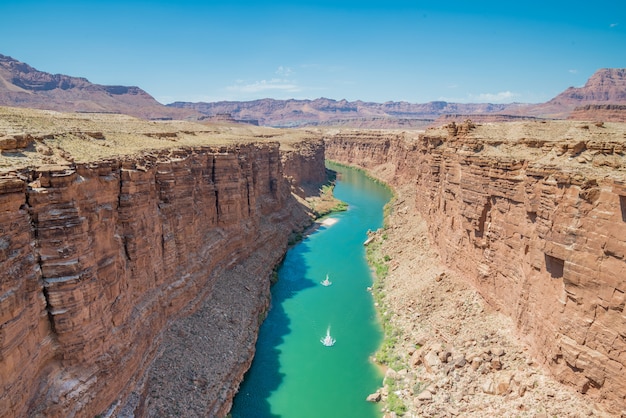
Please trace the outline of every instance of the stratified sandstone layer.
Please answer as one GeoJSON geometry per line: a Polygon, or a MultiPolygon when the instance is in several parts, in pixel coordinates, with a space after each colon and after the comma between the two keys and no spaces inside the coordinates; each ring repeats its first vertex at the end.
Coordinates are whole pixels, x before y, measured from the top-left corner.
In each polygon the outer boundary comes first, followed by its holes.
{"type": "MultiPolygon", "coordinates": [[[[82,162],[61,161],[80,136],[84,147],[110,145],[121,132],[114,120],[111,126],[99,125],[101,139],[88,138],[74,128],[71,132],[56,131],[38,137],[36,147],[53,148],[57,164],[9,167],[13,160],[39,161],[32,143],[29,150],[16,149],[0,157],[8,167],[0,178],[0,376],[1,387],[0,412],[1,417],[26,416],[64,417],[119,413],[123,406],[143,415],[158,416],[175,414],[177,404],[159,399],[157,387],[162,380],[172,384],[175,370],[184,370],[197,358],[167,354],[172,334],[180,336],[185,344],[214,355],[204,369],[198,368],[184,380],[200,390],[193,399],[186,400],[198,415],[223,416],[229,410],[231,399],[251,360],[260,317],[268,305],[270,272],[285,252],[289,235],[311,220],[290,192],[290,185],[284,175],[280,146],[253,134],[227,145],[201,145],[201,134],[178,131],[178,126],[139,124],[139,128],[166,131],[160,149],[88,161],[76,143],[72,154],[82,162]],[[176,330],[194,315],[202,315],[207,325],[191,333],[199,323],[176,330]],[[193,136],[194,146],[176,141],[186,135],[193,136]],[[169,361],[169,367],[159,367],[159,361],[169,361]]],[[[314,182],[306,174],[324,172],[323,159],[299,159],[291,156],[295,142],[281,153],[286,165],[296,159],[302,169],[299,180],[314,182]]],[[[318,141],[302,147],[323,157],[323,143],[318,141]]],[[[84,117],[64,115],[74,123],[86,123],[84,117]]],[[[25,125],[26,135],[35,135],[31,128],[25,125]]],[[[35,118],[50,117],[40,111],[35,118]]],[[[189,125],[188,130],[208,129],[189,125]]]]}
{"type": "Polygon", "coordinates": [[[622,104],[599,104],[595,105],[577,106],[568,117],[568,119],[573,120],[593,121],[593,123],[614,122],[626,122],[626,105],[622,104]]]}
{"type": "Polygon", "coordinates": [[[324,165],[319,162],[324,161],[325,157],[323,140],[321,138],[315,139],[319,134],[311,134],[311,139],[294,144],[293,147],[296,152],[284,153],[282,158],[285,176],[289,181],[292,186],[292,190],[300,196],[303,197],[315,194],[319,189],[319,185],[326,181],[326,171],[324,165]]]}
{"type": "Polygon", "coordinates": [[[416,192],[415,206],[427,222],[429,234],[443,262],[470,280],[488,302],[514,320],[518,334],[528,341],[535,357],[545,364],[557,378],[616,412],[626,410],[626,313],[625,309],[626,273],[626,125],[606,123],[602,125],[555,121],[475,125],[470,123],[459,125],[453,124],[421,134],[405,133],[338,131],[327,133],[327,158],[369,169],[395,186],[412,184],[416,192]]]}

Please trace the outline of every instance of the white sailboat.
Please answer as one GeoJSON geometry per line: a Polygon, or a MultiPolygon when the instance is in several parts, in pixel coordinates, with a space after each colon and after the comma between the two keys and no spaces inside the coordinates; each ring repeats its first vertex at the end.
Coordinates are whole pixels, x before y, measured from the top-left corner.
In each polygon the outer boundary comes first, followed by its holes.
{"type": "Polygon", "coordinates": [[[336,341],[335,339],[331,337],[330,332],[330,325],[327,329],[327,331],[326,336],[320,339],[320,341],[323,345],[328,347],[334,345],[336,341]]]}
{"type": "Polygon", "coordinates": [[[327,273],[325,280],[324,280],[321,282],[320,283],[324,286],[329,286],[333,283],[329,280],[329,277],[327,273]]]}

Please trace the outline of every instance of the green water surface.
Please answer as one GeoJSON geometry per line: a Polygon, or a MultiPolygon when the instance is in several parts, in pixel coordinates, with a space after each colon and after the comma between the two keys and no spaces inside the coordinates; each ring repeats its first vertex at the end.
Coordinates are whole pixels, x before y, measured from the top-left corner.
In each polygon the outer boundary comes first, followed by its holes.
{"type": "Polygon", "coordinates": [[[378,368],[368,360],[381,343],[382,334],[373,305],[373,298],[366,288],[372,284],[372,275],[366,262],[364,244],[368,230],[375,230],[382,226],[384,204],[392,197],[389,190],[355,170],[329,164],[329,168],[339,172],[334,196],[350,204],[348,211],[331,215],[337,221],[334,225],[323,226],[289,250],[279,270],[279,279],[272,289],[272,306],[260,330],[254,361],[235,399],[231,413],[234,418],[253,418],[282,417],[286,418],[381,417],[380,406],[365,401],[366,397],[381,385],[382,376],[378,368]],[[328,326],[336,344],[331,347],[324,346],[319,340],[325,336],[328,326]],[[319,284],[328,275],[332,285],[326,287],[319,284]]]}

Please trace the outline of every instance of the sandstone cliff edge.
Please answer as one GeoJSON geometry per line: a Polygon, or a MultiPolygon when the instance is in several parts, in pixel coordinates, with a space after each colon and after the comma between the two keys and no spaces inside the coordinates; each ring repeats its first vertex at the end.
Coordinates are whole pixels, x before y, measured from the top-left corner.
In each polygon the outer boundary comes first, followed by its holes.
{"type": "Polygon", "coordinates": [[[307,209],[290,191],[304,184],[319,184],[325,180],[323,142],[313,139],[304,144],[292,135],[280,140],[274,130],[242,131],[179,123],[151,123],[117,115],[70,115],[3,108],[0,190],[0,343],[0,416],[39,416],[54,417],[116,415],[130,412],[143,416],[168,416],[191,413],[198,416],[224,416],[253,355],[258,326],[269,303],[270,274],[286,250],[289,235],[311,221],[307,209]],[[169,399],[171,384],[187,395],[169,399]],[[114,154],[131,150],[125,157],[114,154]]]}

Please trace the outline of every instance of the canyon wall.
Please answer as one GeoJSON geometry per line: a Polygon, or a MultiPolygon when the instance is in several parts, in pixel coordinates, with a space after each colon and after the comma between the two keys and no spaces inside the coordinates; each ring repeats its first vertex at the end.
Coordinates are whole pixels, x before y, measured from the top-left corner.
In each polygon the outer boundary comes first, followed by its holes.
{"type": "MultiPolygon", "coordinates": [[[[157,414],[159,409],[149,405],[149,396],[136,387],[148,388],[152,361],[165,355],[161,344],[171,328],[211,300],[224,308],[220,318],[204,317],[211,334],[205,344],[216,343],[244,332],[248,336],[219,359],[217,386],[203,390],[205,415],[224,415],[253,354],[259,316],[268,305],[270,273],[285,251],[289,234],[310,222],[310,218],[292,196],[283,172],[278,142],[216,147],[198,147],[156,151],[138,156],[62,166],[45,166],[13,172],[0,177],[0,380],[3,392],[0,398],[0,417],[35,416],[55,417],[116,415],[131,393],[140,398],[134,402],[136,411],[157,414]],[[253,317],[230,323],[229,335],[220,339],[221,323],[226,316],[239,312],[238,304],[247,305],[253,317]]],[[[323,143],[309,145],[318,158],[307,159],[299,181],[319,181],[305,177],[307,172],[323,173],[323,143]]],[[[284,164],[299,158],[286,155],[284,164]]]]}
{"type": "Polygon", "coordinates": [[[294,192],[302,197],[315,194],[319,191],[319,186],[326,181],[326,170],[324,166],[320,161],[324,162],[325,157],[324,150],[324,144],[322,138],[314,139],[312,138],[307,141],[298,142],[292,145],[294,152],[283,153],[282,159],[284,170],[284,175],[288,180],[291,185],[294,192]]]}
{"type": "Polygon", "coordinates": [[[589,121],[597,121],[594,123],[611,122],[626,122],[626,104],[589,104],[591,105],[577,106],[566,119],[574,120],[589,121]]]}
{"type": "Polygon", "coordinates": [[[326,158],[364,168],[393,185],[412,184],[415,189],[416,205],[427,222],[430,236],[443,262],[464,275],[492,306],[514,319],[519,336],[527,341],[535,357],[545,364],[558,379],[593,398],[604,402],[609,410],[620,411],[626,408],[626,159],[626,127],[622,124],[588,125],[577,122],[516,122],[475,126],[471,123],[449,125],[422,133],[345,131],[326,135],[326,158]]]}

